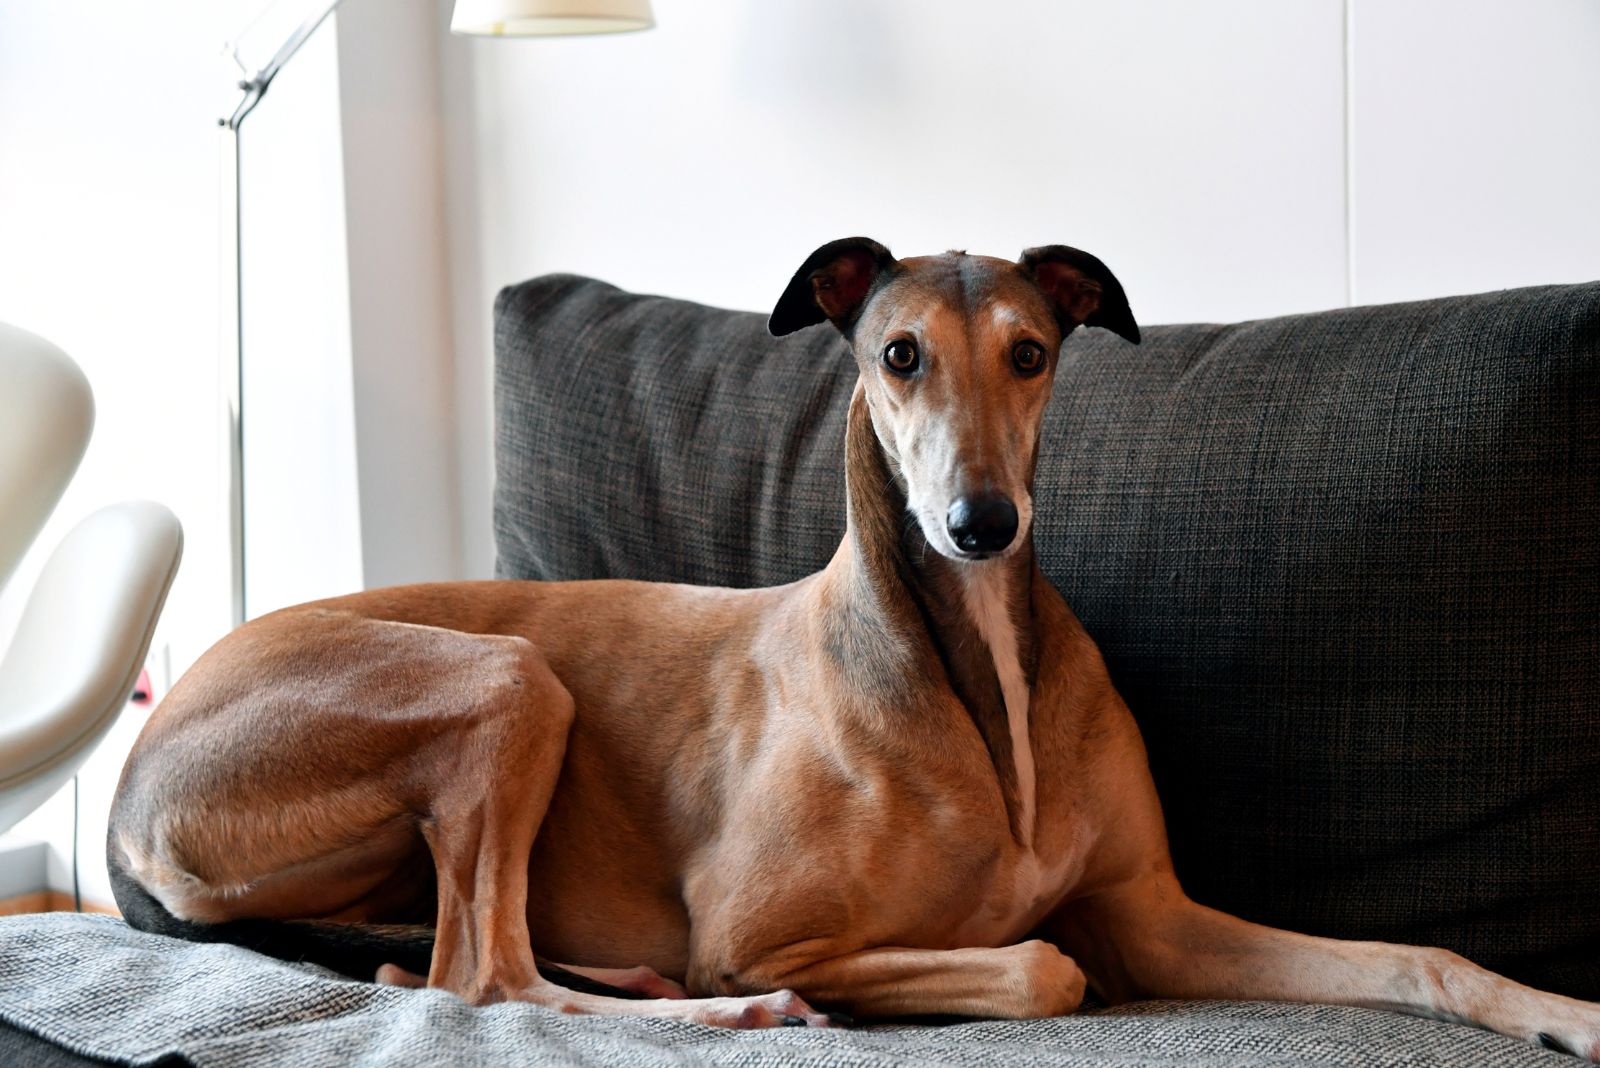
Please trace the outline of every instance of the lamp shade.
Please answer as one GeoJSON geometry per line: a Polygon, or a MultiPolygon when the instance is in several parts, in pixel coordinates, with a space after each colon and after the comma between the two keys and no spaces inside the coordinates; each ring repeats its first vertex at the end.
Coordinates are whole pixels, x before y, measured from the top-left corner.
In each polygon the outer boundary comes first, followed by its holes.
{"type": "Polygon", "coordinates": [[[494,36],[518,36],[596,34],[647,29],[655,25],[649,0],[456,0],[451,23],[452,33],[494,36]]]}

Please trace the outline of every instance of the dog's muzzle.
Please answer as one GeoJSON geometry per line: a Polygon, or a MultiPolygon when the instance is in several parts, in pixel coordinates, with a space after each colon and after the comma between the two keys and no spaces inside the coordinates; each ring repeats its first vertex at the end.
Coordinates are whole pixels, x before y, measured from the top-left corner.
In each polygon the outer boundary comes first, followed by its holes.
{"type": "Polygon", "coordinates": [[[964,553],[989,554],[1001,552],[1011,544],[1017,533],[1019,519],[1016,505],[1005,495],[995,492],[986,492],[959,498],[950,506],[946,519],[947,531],[954,545],[964,553]]]}

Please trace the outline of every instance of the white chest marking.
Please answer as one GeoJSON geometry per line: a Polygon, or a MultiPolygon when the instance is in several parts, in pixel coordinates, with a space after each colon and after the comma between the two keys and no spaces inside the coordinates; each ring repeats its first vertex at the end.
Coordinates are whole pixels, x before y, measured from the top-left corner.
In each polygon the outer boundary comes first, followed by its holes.
{"type": "Polygon", "coordinates": [[[962,569],[962,595],[969,615],[990,652],[996,669],[1007,714],[1013,761],[1016,773],[1021,812],[1019,821],[1022,846],[1031,847],[1034,833],[1036,774],[1030,739],[1029,718],[1029,689],[1019,662],[1016,633],[1009,614],[1009,600],[1003,572],[997,567],[978,566],[962,569]]]}

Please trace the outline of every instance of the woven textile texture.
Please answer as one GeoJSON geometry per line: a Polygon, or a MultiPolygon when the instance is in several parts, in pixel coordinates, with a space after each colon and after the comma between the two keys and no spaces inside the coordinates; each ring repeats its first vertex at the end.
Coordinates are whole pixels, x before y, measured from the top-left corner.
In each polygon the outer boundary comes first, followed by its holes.
{"type": "MultiPolygon", "coordinates": [[[[1344,310],[1240,324],[1150,327],[1140,348],[1093,329],[1068,339],[1047,417],[1036,489],[1038,559],[1099,643],[1146,736],[1181,878],[1196,899],[1257,921],[1323,934],[1443,945],[1528,983],[1600,999],[1600,511],[1600,283],[1344,310]]],[[[774,341],[760,316],[629,294],[594,280],[551,275],[504,291],[497,304],[497,536],[502,577],[552,579],[627,577],[739,586],[780,584],[822,567],[843,532],[843,417],[856,370],[841,340],[825,325],[774,341]]]]}
{"type": "Polygon", "coordinates": [[[741,1032],[655,1019],[569,1016],[519,1003],[475,1009],[442,991],[412,990],[342,980],[308,966],[289,966],[233,946],[194,944],[136,932],[114,919],[59,914],[0,918],[0,1019],[82,1054],[146,1066],[175,1053],[201,1068],[330,1068],[398,1066],[409,1068],[500,1068],[511,1065],[565,1066],[712,1065],[888,1068],[892,1066],[1093,1066],[1176,1065],[1223,1068],[1292,1064],[1314,1066],[1568,1066],[1573,1059],[1473,1028],[1368,1010],[1252,1003],[1143,1003],[1048,1020],[826,1030],[788,1029],[741,1032]]]}

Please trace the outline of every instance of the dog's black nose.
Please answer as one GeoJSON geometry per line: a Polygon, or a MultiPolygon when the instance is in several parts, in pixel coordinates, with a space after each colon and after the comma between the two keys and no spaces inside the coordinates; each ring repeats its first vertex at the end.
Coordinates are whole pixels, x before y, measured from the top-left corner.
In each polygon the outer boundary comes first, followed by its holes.
{"type": "Polygon", "coordinates": [[[975,495],[958,498],[951,506],[947,514],[947,531],[957,547],[966,553],[996,553],[1009,546],[1016,534],[1018,526],[1018,512],[1012,501],[1001,493],[984,492],[975,495]]]}

